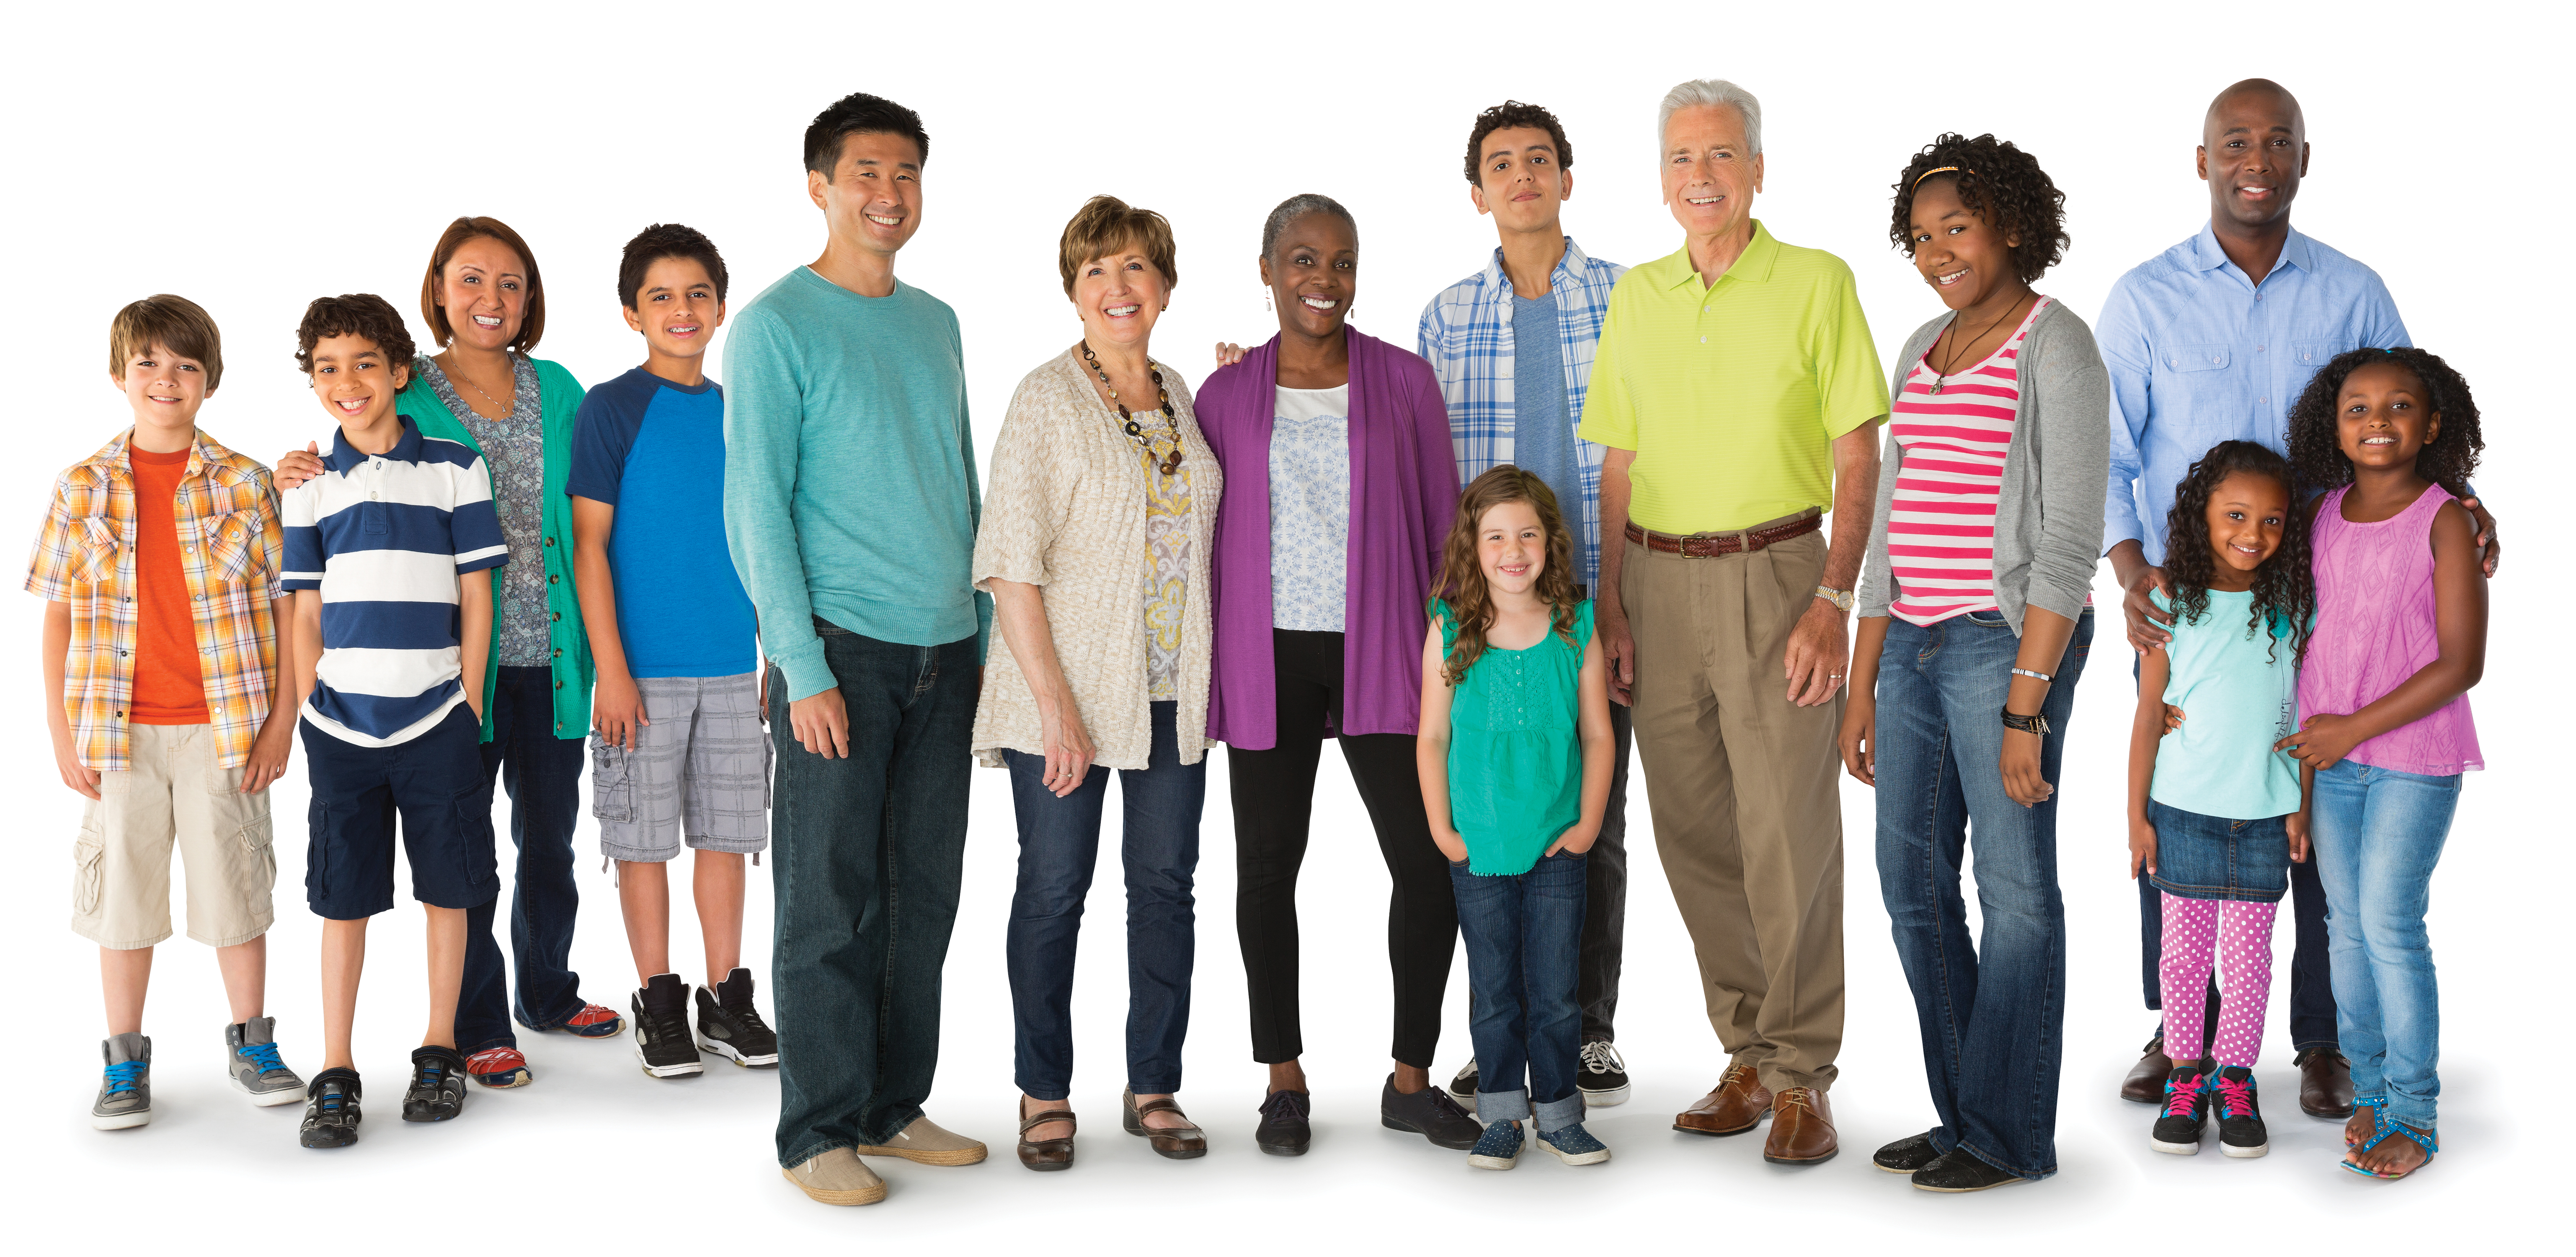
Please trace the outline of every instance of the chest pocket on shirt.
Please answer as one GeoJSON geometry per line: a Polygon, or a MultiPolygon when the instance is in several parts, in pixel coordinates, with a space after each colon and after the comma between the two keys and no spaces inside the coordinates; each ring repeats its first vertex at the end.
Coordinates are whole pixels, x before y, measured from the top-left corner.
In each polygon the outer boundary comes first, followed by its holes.
{"type": "Polygon", "coordinates": [[[2178,374],[2221,371],[2227,366],[2230,355],[2229,347],[2223,344],[2169,346],[2161,356],[2161,364],[2165,371],[2178,374]]]}
{"type": "Polygon", "coordinates": [[[2354,347],[2339,340],[2306,340],[2295,342],[2292,346],[2292,352],[2300,370],[2312,373],[2323,368],[2338,354],[2354,347]]]}
{"type": "Polygon", "coordinates": [[[222,584],[240,583],[254,576],[264,567],[259,516],[254,510],[237,510],[207,519],[203,524],[210,580],[222,584]]]}
{"type": "Polygon", "coordinates": [[[80,517],[77,543],[79,551],[76,561],[76,576],[79,581],[91,584],[102,583],[114,577],[118,568],[118,549],[121,538],[113,522],[103,514],[80,517]]]}

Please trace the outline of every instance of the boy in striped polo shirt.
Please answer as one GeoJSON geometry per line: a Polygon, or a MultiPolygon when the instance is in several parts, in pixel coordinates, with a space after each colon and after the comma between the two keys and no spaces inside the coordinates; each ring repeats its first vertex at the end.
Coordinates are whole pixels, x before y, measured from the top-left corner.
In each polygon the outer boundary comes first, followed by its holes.
{"type": "Polygon", "coordinates": [[[431,1018],[402,1106],[405,1121],[441,1121],[461,1113],[467,1072],[453,1035],[466,941],[466,912],[497,894],[495,843],[488,810],[471,805],[482,784],[479,699],[492,623],[491,572],[508,559],[486,465],[462,443],[428,438],[396,412],[395,397],[408,383],[414,347],[397,312],[379,296],[357,294],[313,301],[299,330],[298,359],[340,429],[322,474],[283,495],[287,590],[295,591],[291,644],[312,788],[307,903],[325,922],[322,952],[326,1068],[311,1083],[299,1141],[306,1147],[340,1147],[356,1141],[361,1087],[350,1049],[368,917],[393,907],[394,819],[399,811],[414,895],[427,909],[431,1018]]]}

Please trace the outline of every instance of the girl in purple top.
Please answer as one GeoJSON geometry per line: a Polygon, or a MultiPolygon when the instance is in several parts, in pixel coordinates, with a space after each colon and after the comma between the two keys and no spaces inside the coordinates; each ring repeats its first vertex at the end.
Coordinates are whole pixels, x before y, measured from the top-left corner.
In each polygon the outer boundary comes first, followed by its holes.
{"type": "Polygon", "coordinates": [[[2399,1179],[2428,1164],[2436,1152],[2438,998],[2424,920],[2432,871],[2447,837],[2464,771],[2483,768],[2466,693],[2481,678],[2488,607],[2474,520],[2460,502],[2484,441],[2468,386],[2442,359],[2421,349],[2361,349],[2337,356],[2310,384],[2290,416],[2290,455],[2306,487],[2328,490],[2309,504],[2319,620],[2298,682],[2302,729],[2281,741],[2309,775],[2312,842],[2327,897],[2339,1039],[2352,1064],[2357,1108],[2346,1129],[2344,1168],[2376,1178],[2399,1179]]]}
{"type": "Polygon", "coordinates": [[[1297,1156],[1308,1148],[1310,1101],[1301,1065],[1295,882],[1305,848],[1322,740],[1335,737],[1368,811],[1394,884],[1387,934],[1395,990],[1394,1069],[1381,1096],[1383,1122],[1458,1151],[1473,1148],[1481,1128],[1428,1079],[1458,925],[1446,861],[1429,832],[1414,762],[1425,604],[1458,493],[1445,406],[1431,368],[1418,356],[1345,327],[1356,286],[1357,231],[1349,212],[1329,198],[1307,193],[1280,204],[1265,223],[1259,267],[1278,314],[1281,334],[1214,373],[1198,391],[1198,421],[1229,485],[1215,524],[1212,576],[1215,622],[1208,732],[1226,744],[1238,853],[1238,935],[1246,969],[1255,1059],[1270,1066],[1270,1091],[1255,1138],[1264,1152],[1297,1156]]]}

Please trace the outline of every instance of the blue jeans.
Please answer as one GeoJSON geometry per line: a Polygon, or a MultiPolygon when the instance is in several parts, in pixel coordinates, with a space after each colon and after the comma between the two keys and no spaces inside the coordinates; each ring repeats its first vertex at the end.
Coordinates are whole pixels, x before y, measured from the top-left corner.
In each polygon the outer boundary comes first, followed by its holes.
{"type": "MultiPolygon", "coordinates": [[[[1151,702],[1152,740],[1146,769],[1118,769],[1123,805],[1122,859],[1127,893],[1128,1014],[1126,1032],[1128,1086],[1139,1095],[1166,1094],[1180,1089],[1194,957],[1194,875],[1208,763],[1180,764],[1176,739],[1177,702],[1151,702]]],[[[1095,766],[1080,787],[1061,799],[1042,784],[1045,756],[1005,750],[1020,840],[1018,879],[1007,930],[1006,962],[1015,1015],[1015,1078],[1022,1092],[1043,1101],[1068,1097],[1074,1057],[1070,1008],[1078,933],[1097,858],[1110,770],[1095,766]]]]}
{"type": "Polygon", "coordinates": [[[882,1145],[920,1116],[936,1071],[944,961],[958,905],[967,822],[978,651],[974,637],[927,648],[872,639],[816,619],[815,626],[848,714],[849,756],[839,759],[808,751],[795,739],[785,678],[773,667],[768,679],[769,726],[776,750],[772,840],[775,933],[772,972],[780,1055],[777,1151],[782,1166],[793,1166],[833,1148],[882,1145]]]}
{"type": "MultiPolygon", "coordinates": [[[[2066,931],[2057,871],[2056,828],[2059,795],[2026,809],[2006,795],[1998,766],[2005,730],[2000,722],[2020,641],[2000,615],[1986,611],[1925,627],[1891,617],[1878,673],[1875,745],[1878,870],[1899,957],[1915,999],[1928,1080],[1938,1122],[1929,1135],[1939,1152],[1964,1147],[1981,1160],[2023,1178],[2040,1179],[2056,1172],[2054,1137],[2066,976],[2066,931]],[[1980,938],[1969,937],[1960,885],[1963,850],[1974,826],[1974,870],[1983,924],[1980,938]]],[[[2094,632],[2094,614],[2088,609],[2079,619],[2041,711],[2051,728],[2040,749],[2042,775],[2060,783],[2065,731],[2094,632]]]]}
{"type": "Polygon", "coordinates": [[[456,1027],[457,1042],[466,1054],[517,1044],[511,1019],[538,1031],[559,1027],[583,1009],[578,976],[568,965],[579,900],[572,843],[582,803],[581,778],[587,755],[584,736],[555,737],[552,670],[544,667],[501,667],[491,699],[493,739],[481,745],[482,773],[480,805],[487,815],[493,806],[495,781],[511,799],[510,833],[517,851],[510,917],[511,958],[517,972],[515,1001],[509,992],[500,948],[494,937],[497,898],[468,911],[466,953],[456,1027]]]}
{"type": "Polygon", "coordinates": [[[2388,1118],[2425,1130],[2434,1129],[2437,1118],[2439,1014],[2436,976],[2425,924],[2430,879],[2449,833],[2461,786],[2461,776],[2432,777],[2375,768],[2347,759],[2315,775],[2311,812],[2314,857],[2326,892],[2337,1027],[2358,1097],[2386,1096],[2388,1118]]]}
{"type": "Polygon", "coordinates": [[[1471,1040],[1479,1072],[1476,1114],[1485,1122],[1534,1118],[1544,1133],[1581,1122],[1584,1106],[1577,1084],[1582,1017],[1577,998],[1579,960],[1586,913],[1586,855],[1564,853],[1541,857],[1530,871],[1519,875],[1478,876],[1463,862],[1450,862],[1449,869],[1469,966],[1471,1040]]]}

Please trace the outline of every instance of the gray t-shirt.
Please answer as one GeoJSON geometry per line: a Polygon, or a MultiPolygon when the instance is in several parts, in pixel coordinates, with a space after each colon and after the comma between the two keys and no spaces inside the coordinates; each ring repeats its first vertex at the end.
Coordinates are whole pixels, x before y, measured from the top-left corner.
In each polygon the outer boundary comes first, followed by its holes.
{"type": "MultiPolygon", "coordinates": [[[[1561,330],[1556,300],[1552,291],[1536,299],[1513,295],[1514,466],[1540,476],[1557,498],[1560,515],[1577,540],[1573,548],[1578,569],[1582,563],[1583,498],[1572,417],[1568,416],[1561,330]]],[[[1588,588],[1594,581],[1593,572],[1578,570],[1571,574],[1575,582],[1588,588]]]]}
{"type": "Polygon", "coordinates": [[[547,577],[544,561],[544,434],[540,387],[534,368],[523,355],[513,355],[514,387],[507,419],[487,419],[461,398],[454,383],[432,359],[424,355],[415,360],[416,372],[483,448],[509,559],[494,590],[495,631],[502,666],[549,667],[552,663],[547,577]]]}

